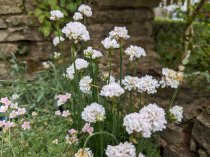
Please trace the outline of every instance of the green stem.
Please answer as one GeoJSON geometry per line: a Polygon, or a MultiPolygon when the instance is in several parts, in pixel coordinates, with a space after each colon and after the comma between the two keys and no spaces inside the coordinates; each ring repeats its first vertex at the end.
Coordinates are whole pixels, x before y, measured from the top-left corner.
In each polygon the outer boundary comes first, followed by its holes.
{"type": "Polygon", "coordinates": [[[3,157],[3,153],[4,141],[2,137],[1,149],[1,157],[3,157]]]}
{"type": "MultiPolygon", "coordinates": [[[[101,153],[101,157],[103,157],[103,142],[104,140],[102,134],[100,134],[100,145],[101,149],[100,147],[101,153]]],[[[102,130],[102,127],[100,122],[99,125],[100,132],[102,132],[103,128],[102,130]]]]}
{"type": "Polygon", "coordinates": [[[130,91],[130,104],[131,112],[135,111],[134,110],[134,106],[132,98],[132,91],[130,91]]]}
{"type": "Polygon", "coordinates": [[[179,89],[179,87],[175,89],[171,100],[170,102],[170,106],[169,104],[168,108],[169,109],[173,106],[174,102],[175,99],[178,93],[179,89]]]}
{"type": "Polygon", "coordinates": [[[120,42],[120,85],[122,85],[122,69],[123,57],[122,58],[123,54],[122,44],[120,42]]]}
{"type": "Polygon", "coordinates": [[[111,50],[109,50],[108,60],[109,64],[109,72],[108,81],[108,85],[110,83],[111,69],[111,50]]]}
{"type": "Polygon", "coordinates": [[[85,141],[85,142],[83,146],[83,150],[85,150],[86,147],[89,140],[93,137],[97,135],[98,135],[102,134],[107,135],[111,137],[115,140],[116,143],[118,143],[118,142],[115,136],[112,134],[108,132],[104,131],[99,131],[101,132],[92,133],[94,134],[89,135],[85,141]]]}
{"type": "MultiPolygon", "coordinates": [[[[14,157],[16,157],[16,156],[13,149],[11,141],[11,132],[9,127],[9,144],[12,151],[14,157]]],[[[9,121],[10,123],[10,120],[9,121]]]]}
{"type": "Polygon", "coordinates": [[[112,129],[112,134],[114,134],[115,136],[116,122],[116,115],[115,104],[113,100],[112,103],[112,112],[113,116],[112,129]]]}

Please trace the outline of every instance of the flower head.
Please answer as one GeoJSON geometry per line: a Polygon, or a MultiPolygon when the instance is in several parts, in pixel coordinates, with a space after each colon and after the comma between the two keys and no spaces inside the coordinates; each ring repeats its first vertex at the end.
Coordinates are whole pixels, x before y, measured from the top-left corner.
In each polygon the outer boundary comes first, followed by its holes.
{"type": "Polygon", "coordinates": [[[60,110],[56,110],[58,111],[55,111],[55,115],[60,116],[62,114],[60,110]]]}
{"type": "Polygon", "coordinates": [[[80,89],[82,92],[82,93],[86,94],[90,94],[91,93],[90,89],[91,91],[91,87],[92,79],[89,77],[91,76],[85,76],[80,80],[79,85],[80,89]]]}
{"type": "Polygon", "coordinates": [[[84,53],[85,57],[93,59],[95,59],[99,58],[103,56],[101,52],[93,49],[92,47],[88,47],[85,51],[84,49],[84,53]]]}
{"type": "Polygon", "coordinates": [[[82,20],[83,19],[83,15],[79,12],[75,12],[73,16],[73,18],[75,21],[82,20]]]}
{"type": "Polygon", "coordinates": [[[84,108],[84,110],[81,115],[83,120],[85,120],[85,121],[90,123],[94,123],[98,121],[103,121],[105,118],[105,110],[103,106],[99,104],[95,103],[91,103],[91,104],[84,108]]]}
{"type": "Polygon", "coordinates": [[[124,84],[124,89],[128,90],[129,91],[138,89],[137,88],[137,84],[139,80],[139,78],[138,77],[126,76],[125,77],[122,81],[123,86],[124,84]]]}
{"type": "Polygon", "coordinates": [[[124,90],[118,83],[110,83],[110,84],[103,86],[103,87],[100,93],[101,96],[110,97],[108,98],[118,97],[123,94],[124,94],[125,91],[124,90]]]}
{"type": "Polygon", "coordinates": [[[82,129],[82,132],[86,132],[91,135],[93,133],[94,129],[94,128],[90,126],[90,123],[85,123],[85,124],[82,129]]]}
{"type": "Polygon", "coordinates": [[[106,38],[102,41],[101,42],[105,49],[115,49],[120,47],[117,41],[117,40],[110,38],[112,37],[108,37],[106,38]]]}
{"type": "Polygon", "coordinates": [[[66,94],[56,96],[55,98],[57,99],[57,106],[60,106],[64,104],[71,98],[71,94],[69,93],[64,93],[66,94]]]}
{"type": "Polygon", "coordinates": [[[62,31],[66,36],[67,37],[71,40],[74,40],[75,44],[76,43],[79,41],[86,41],[90,40],[90,36],[89,33],[86,28],[85,25],[81,24],[83,23],[77,22],[69,22],[62,30],[62,31]]]}
{"type": "Polygon", "coordinates": [[[130,143],[126,142],[125,143],[121,143],[118,145],[114,146],[108,145],[105,153],[108,157],[136,157],[136,149],[134,145],[130,143]]]}
{"type": "Polygon", "coordinates": [[[92,152],[89,148],[84,148],[86,149],[79,149],[77,153],[74,154],[74,157],[93,157],[94,156],[92,152]]]}
{"type": "Polygon", "coordinates": [[[8,110],[8,106],[3,106],[3,104],[0,108],[0,112],[3,113],[4,113],[8,110]]]}
{"type": "Polygon", "coordinates": [[[145,155],[140,152],[138,156],[139,157],[145,157],[145,155]]]}
{"type": "Polygon", "coordinates": [[[109,35],[112,39],[113,38],[117,40],[122,39],[129,39],[130,37],[130,35],[128,35],[128,29],[127,31],[126,27],[114,27],[114,30],[109,33],[109,35]]]}
{"type": "Polygon", "coordinates": [[[26,109],[24,108],[18,108],[17,111],[17,115],[24,115],[26,113],[26,109]]]}
{"type": "Polygon", "coordinates": [[[144,49],[140,47],[131,45],[131,46],[126,49],[125,52],[128,56],[130,56],[129,60],[132,61],[141,57],[142,56],[146,56],[146,53],[144,49]]]}
{"type": "Polygon", "coordinates": [[[83,14],[88,17],[92,16],[92,10],[90,6],[83,4],[79,6],[78,11],[82,13],[83,14]]]}
{"type": "Polygon", "coordinates": [[[58,36],[54,38],[53,41],[54,46],[56,46],[61,42],[65,40],[61,35],[60,37],[58,36]]]}
{"type": "Polygon", "coordinates": [[[16,117],[17,115],[17,113],[14,109],[11,113],[10,111],[9,118],[11,119],[16,117]]]}
{"type": "Polygon", "coordinates": [[[160,86],[157,80],[152,77],[152,76],[147,75],[143,77],[138,80],[137,85],[138,90],[140,93],[145,92],[147,92],[149,94],[153,94],[157,92],[157,88],[160,86]]]}
{"type": "Polygon", "coordinates": [[[42,64],[45,69],[49,69],[50,68],[50,64],[47,62],[42,62],[42,64]]]}
{"type": "Polygon", "coordinates": [[[22,125],[21,127],[25,130],[29,130],[30,128],[30,122],[26,122],[26,120],[22,125]]]}
{"type": "Polygon", "coordinates": [[[165,86],[170,86],[172,88],[177,88],[182,81],[183,79],[183,73],[181,72],[177,72],[171,69],[165,68],[162,69],[163,78],[162,76],[162,81],[160,81],[160,83],[164,89],[165,86]]]}
{"type": "Polygon", "coordinates": [[[64,17],[64,15],[61,11],[57,10],[52,10],[50,13],[51,17],[50,15],[50,20],[55,21],[55,20],[59,20],[59,19],[64,17]]]}
{"type": "Polygon", "coordinates": [[[70,114],[69,110],[65,110],[67,111],[63,111],[62,116],[64,117],[68,117],[70,114]]]}
{"type": "Polygon", "coordinates": [[[182,121],[183,117],[183,107],[179,106],[175,105],[177,106],[173,106],[173,107],[169,109],[170,114],[174,117],[171,118],[175,119],[176,122],[179,123],[182,121]]]}
{"type": "Polygon", "coordinates": [[[77,70],[81,70],[87,68],[89,64],[87,61],[81,58],[77,58],[75,61],[76,67],[77,70]]]}
{"type": "Polygon", "coordinates": [[[53,52],[53,57],[54,59],[58,59],[61,55],[61,53],[55,52],[53,52]]]}
{"type": "Polygon", "coordinates": [[[7,106],[11,105],[12,102],[6,97],[2,98],[1,98],[0,102],[7,106]]]}
{"type": "Polygon", "coordinates": [[[58,144],[58,139],[56,139],[51,142],[54,144],[58,144]]]}

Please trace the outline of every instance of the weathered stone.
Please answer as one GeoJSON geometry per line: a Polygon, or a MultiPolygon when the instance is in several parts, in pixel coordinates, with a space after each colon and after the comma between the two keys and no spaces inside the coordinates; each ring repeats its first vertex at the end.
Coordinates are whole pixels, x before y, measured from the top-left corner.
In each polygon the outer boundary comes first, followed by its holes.
{"type": "Polygon", "coordinates": [[[190,140],[190,151],[195,152],[197,152],[197,145],[196,141],[192,138],[190,140]]]}
{"type": "Polygon", "coordinates": [[[118,7],[120,8],[124,8],[137,7],[135,8],[142,7],[146,7],[153,8],[158,6],[160,1],[161,0],[148,0],[150,1],[146,0],[123,0],[119,1],[115,0],[116,1],[110,0],[102,0],[104,1],[98,0],[89,0],[88,2],[91,4],[98,5],[100,9],[101,8],[109,8],[113,7],[114,8],[118,7]]]}
{"type": "Polygon", "coordinates": [[[33,12],[36,8],[37,4],[37,1],[33,0],[27,0],[24,2],[25,8],[25,10],[29,13],[33,12]]]}
{"type": "Polygon", "coordinates": [[[6,30],[0,30],[0,41],[19,41],[23,40],[34,41],[39,41],[43,40],[43,36],[42,35],[38,30],[38,28],[34,27],[19,27],[17,28],[9,28],[6,30]]]}
{"type": "Polygon", "coordinates": [[[197,118],[194,126],[192,130],[192,135],[197,142],[204,148],[209,155],[210,155],[210,115],[206,114],[207,113],[203,113],[201,114],[197,117],[197,118]]]}
{"type": "Polygon", "coordinates": [[[0,14],[10,14],[21,13],[22,11],[22,4],[23,4],[22,0],[10,0],[12,1],[8,0],[0,0],[0,14]]]}
{"type": "Polygon", "coordinates": [[[1,79],[5,79],[8,75],[8,66],[5,62],[1,61],[0,62],[0,70],[1,68],[0,73],[0,77],[1,79]]]}
{"type": "Polygon", "coordinates": [[[148,9],[125,9],[123,10],[114,10],[98,11],[95,13],[94,13],[92,17],[88,19],[88,23],[108,23],[125,24],[129,24],[133,22],[144,22],[148,20],[149,19],[153,19],[154,15],[152,10],[148,9]]]}
{"type": "Polygon", "coordinates": [[[0,19],[0,29],[5,28],[7,28],[7,26],[3,19],[0,19]]]}
{"type": "Polygon", "coordinates": [[[203,149],[199,149],[198,152],[199,157],[209,157],[209,156],[203,149]]]}
{"type": "Polygon", "coordinates": [[[26,27],[27,26],[39,26],[39,23],[36,17],[32,16],[24,15],[17,15],[13,16],[9,16],[6,20],[7,23],[9,27],[13,26],[11,27],[15,26],[17,27],[22,26],[26,27]]]}
{"type": "Polygon", "coordinates": [[[7,58],[11,56],[12,54],[16,54],[16,53],[18,50],[18,45],[17,44],[7,43],[0,43],[0,59],[3,58],[7,58]]]}
{"type": "Polygon", "coordinates": [[[188,147],[177,147],[173,145],[170,145],[164,150],[163,157],[196,157],[198,156],[194,153],[190,152],[188,147]]]}

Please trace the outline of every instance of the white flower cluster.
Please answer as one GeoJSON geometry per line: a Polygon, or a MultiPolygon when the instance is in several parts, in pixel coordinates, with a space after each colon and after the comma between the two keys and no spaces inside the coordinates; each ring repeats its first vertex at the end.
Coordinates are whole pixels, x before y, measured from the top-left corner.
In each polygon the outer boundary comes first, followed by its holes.
{"type": "Polygon", "coordinates": [[[170,86],[172,88],[177,88],[182,80],[183,80],[183,73],[181,72],[177,72],[171,69],[165,68],[163,68],[162,71],[163,76],[161,81],[160,82],[160,83],[164,89],[165,86],[170,86]]]}
{"type": "Polygon", "coordinates": [[[100,91],[100,95],[103,96],[111,98],[115,97],[119,97],[120,95],[124,94],[125,91],[124,90],[118,83],[113,83],[115,82],[111,83],[107,85],[103,86],[102,90],[100,91]]]}
{"type": "Polygon", "coordinates": [[[128,133],[128,134],[137,133],[141,133],[143,137],[148,138],[151,136],[152,132],[161,131],[166,128],[167,120],[166,122],[165,115],[165,111],[161,108],[159,107],[155,104],[149,104],[141,109],[139,112],[140,113],[132,113],[128,115],[125,116],[123,120],[123,126],[125,126],[128,133]]]}
{"type": "Polygon", "coordinates": [[[55,111],[55,115],[65,117],[65,118],[69,116],[70,116],[70,114],[69,110],[63,111],[62,114],[60,110],[56,110],[58,111],[55,111]]]}
{"type": "Polygon", "coordinates": [[[130,55],[129,60],[132,61],[141,57],[142,56],[146,56],[146,53],[144,49],[140,47],[132,45],[130,47],[126,48],[125,52],[129,57],[130,55]]]}
{"type": "Polygon", "coordinates": [[[42,66],[46,69],[49,69],[50,68],[50,64],[47,62],[42,62],[42,66]]]}
{"type": "Polygon", "coordinates": [[[75,21],[82,20],[83,19],[83,15],[79,12],[75,12],[73,16],[73,18],[75,21]]]}
{"type": "Polygon", "coordinates": [[[88,17],[92,16],[92,10],[90,6],[83,4],[79,6],[78,11],[82,13],[83,14],[88,17]]]}
{"type": "Polygon", "coordinates": [[[86,107],[85,106],[84,110],[81,115],[83,120],[85,120],[85,121],[90,123],[94,123],[98,121],[103,121],[105,118],[105,110],[103,106],[94,102],[95,103],[92,103],[86,107]]]}
{"type": "Polygon", "coordinates": [[[83,149],[79,149],[77,153],[74,154],[74,157],[94,157],[94,156],[91,150],[89,149],[91,148],[87,148],[83,149]]]}
{"type": "Polygon", "coordinates": [[[139,80],[139,78],[138,77],[134,77],[130,76],[127,75],[127,77],[126,75],[122,81],[123,86],[124,84],[124,89],[128,90],[129,91],[138,89],[137,88],[137,84],[139,80]]]}
{"type": "Polygon", "coordinates": [[[109,74],[107,73],[105,74],[104,74],[102,79],[108,84],[110,83],[114,83],[115,82],[115,78],[114,77],[110,75],[110,81],[109,78],[109,74]]]}
{"type": "Polygon", "coordinates": [[[116,39],[112,39],[111,37],[108,37],[106,38],[102,41],[101,42],[105,49],[115,49],[120,47],[120,46],[117,41],[116,39]]]}
{"type": "Polygon", "coordinates": [[[88,47],[85,51],[84,49],[84,53],[85,57],[93,59],[95,59],[99,58],[103,56],[101,52],[93,49],[92,47],[88,47]]]}
{"type": "Polygon", "coordinates": [[[136,157],[136,149],[134,145],[130,143],[126,142],[125,143],[121,143],[118,145],[114,146],[108,145],[105,153],[108,157],[136,157]]]}
{"type": "Polygon", "coordinates": [[[128,35],[128,29],[127,31],[126,27],[114,27],[114,30],[109,33],[109,36],[112,38],[116,39],[118,41],[120,39],[129,39],[130,37],[130,35],[128,35]]]}
{"type": "Polygon", "coordinates": [[[61,11],[57,10],[52,10],[50,13],[50,20],[55,21],[55,20],[59,20],[59,19],[64,17],[64,15],[61,11]]]}
{"type": "Polygon", "coordinates": [[[179,106],[175,105],[177,106],[173,106],[173,107],[169,109],[170,114],[174,117],[172,118],[175,118],[176,122],[179,123],[182,121],[183,117],[183,107],[179,106]]]}
{"type": "Polygon", "coordinates": [[[145,155],[141,153],[139,153],[138,157],[145,157],[145,155]]]}
{"type": "Polygon", "coordinates": [[[89,77],[91,76],[85,76],[80,80],[79,85],[79,87],[82,92],[82,93],[86,94],[90,94],[92,92],[90,91],[91,89],[92,78],[89,77]]]}
{"type": "Polygon", "coordinates": [[[142,93],[143,92],[147,92],[149,94],[153,94],[157,92],[157,88],[160,86],[157,80],[155,79],[152,78],[154,77],[147,75],[139,79],[136,86],[137,86],[138,90],[138,92],[142,93]]]}
{"type": "Polygon", "coordinates": [[[57,52],[53,52],[53,57],[54,59],[58,59],[61,55],[61,53],[57,52]]]}
{"type": "MultiPolygon", "coordinates": [[[[75,60],[76,70],[81,70],[87,68],[89,64],[87,61],[81,58],[78,58],[75,60]]],[[[66,70],[67,76],[71,81],[74,77],[75,71],[73,62],[72,65],[70,65],[66,70]]]]}
{"type": "Polygon", "coordinates": [[[75,44],[76,43],[79,41],[86,41],[90,40],[90,36],[88,30],[87,32],[86,26],[79,22],[69,22],[62,30],[62,31],[66,36],[67,37],[71,40],[71,39],[74,40],[75,44]]]}
{"type": "Polygon", "coordinates": [[[58,36],[54,38],[53,41],[54,46],[56,46],[61,42],[65,40],[64,38],[60,36],[61,37],[58,36]]]}

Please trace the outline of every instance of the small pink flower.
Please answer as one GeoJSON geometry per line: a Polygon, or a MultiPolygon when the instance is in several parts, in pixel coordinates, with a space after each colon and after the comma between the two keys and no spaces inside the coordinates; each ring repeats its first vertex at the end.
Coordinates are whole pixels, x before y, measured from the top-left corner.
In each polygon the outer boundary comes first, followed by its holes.
{"type": "Polygon", "coordinates": [[[4,125],[4,129],[7,130],[12,127],[15,127],[16,126],[14,122],[13,122],[7,121],[9,122],[5,122],[4,125]]]}
{"type": "Polygon", "coordinates": [[[92,134],[94,130],[94,128],[90,126],[90,123],[85,123],[85,124],[82,129],[82,132],[86,132],[90,134],[92,134]]]}
{"type": "Polygon", "coordinates": [[[8,110],[8,106],[1,106],[0,108],[0,112],[4,113],[8,110]]]}
{"type": "Polygon", "coordinates": [[[24,115],[26,113],[26,109],[24,108],[18,108],[17,115],[24,115]]]}
{"type": "Polygon", "coordinates": [[[30,129],[30,122],[25,122],[20,126],[25,130],[26,130],[30,129]]]}
{"type": "Polygon", "coordinates": [[[70,115],[69,110],[65,110],[67,111],[63,111],[62,116],[65,117],[69,116],[70,115]]]}
{"type": "Polygon", "coordinates": [[[11,105],[11,101],[6,97],[5,98],[1,98],[0,102],[7,106],[11,105]]]}
{"type": "Polygon", "coordinates": [[[78,132],[78,131],[74,129],[71,129],[67,132],[72,135],[74,134],[77,134],[78,132]]]}
{"type": "Polygon", "coordinates": [[[67,94],[61,95],[56,96],[56,99],[58,99],[57,102],[57,106],[60,106],[66,103],[68,100],[69,99],[71,98],[71,94],[69,93],[65,93],[67,94]]]}
{"type": "Polygon", "coordinates": [[[15,118],[17,116],[17,112],[14,110],[9,114],[9,118],[15,118]]]}
{"type": "Polygon", "coordinates": [[[15,109],[19,108],[18,107],[18,103],[12,103],[10,106],[10,108],[15,109]]]}
{"type": "Polygon", "coordinates": [[[60,116],[58,115],[62,115],[61,114],[60,110],[56,110],[58,111],[55,111],[55,115],[60,116]]]}

